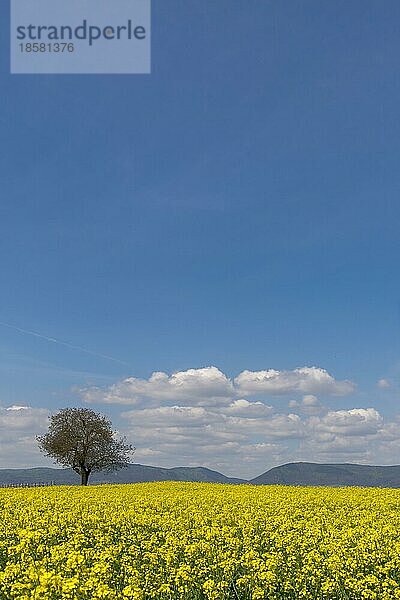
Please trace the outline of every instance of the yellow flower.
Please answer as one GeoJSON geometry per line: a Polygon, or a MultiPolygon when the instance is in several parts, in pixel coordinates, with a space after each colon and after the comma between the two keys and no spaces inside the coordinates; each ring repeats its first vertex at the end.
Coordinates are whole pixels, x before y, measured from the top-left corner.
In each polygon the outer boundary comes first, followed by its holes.
{"type": "Polygon", "coordinates": [[[1,518],[0,523],[0,597],[9,600],[229,600],[283,600],[287,598],[329,600],[387,600],[400,599],[400,491],[390,489],[258,487],[192,483],[154,483],[119,486],[65,487],[22,489],[0,489],[1,518]]]}

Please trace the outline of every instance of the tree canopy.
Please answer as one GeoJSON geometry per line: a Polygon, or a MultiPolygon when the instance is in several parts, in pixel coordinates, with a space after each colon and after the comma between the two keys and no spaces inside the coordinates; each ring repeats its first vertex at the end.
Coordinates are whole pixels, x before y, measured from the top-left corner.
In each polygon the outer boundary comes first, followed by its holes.
{"type": "Polygon", "coordinates": [[[47,433],[37,437],[39,448],[43,453],[65,467],[70,467],[81,476],[81,485],[87,485],[89,477],[92,472],[105,471],[114,471],[124,467],[129,463],[129,459],[134,450],[131,444],[127,443],[125,438],[116,438],[116,432],[112,430],[112,425],[106,416],[87,408],[65,408],[50,417],[50,425],[47,433]]]}

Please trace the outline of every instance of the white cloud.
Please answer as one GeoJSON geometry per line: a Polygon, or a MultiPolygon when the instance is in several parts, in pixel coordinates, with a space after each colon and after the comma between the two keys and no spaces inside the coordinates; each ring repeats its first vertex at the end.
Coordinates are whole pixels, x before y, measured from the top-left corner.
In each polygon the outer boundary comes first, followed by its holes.
{"type": "Polygon", "coordinates": [[[9,431],[20,430],[27,432],[35,432],[39,429],[41,430],[47,423],[47,418],[49,413],[46,409],[38,408],[34,408],[26,406],[16,406],[15,405],[5,408],[0,408],[0,430],[3,436],[9,431]]]}
{"type": "MultiPolygon", "coordinates": [[[[332,410],[322,409],[316,396],[306,393],[289,412],[279,411],[261,402],[243,398],[233,399],[227,404],[209,406],[197,405],[159,405],[145,408],[132,405],[120,415],[120,420],[112,419],[122,435],[126,435],[137,448],[134,461],[157,466],[206,466],[232,476],[253,477],[278,464],[298,460],[308,460],[318,462],[354,462],[376,464],[389,464],[396,461],[392,458],[400,455],[400,420],[386,419],[373,407],[332,410]],[[323,410],[319,415],[306,411],[323,410]]],[[[14,405],[0,409],[0,467],[24,467],[52,463],[39,453],[35,436],[46,430],[48,423],[48,410],[14,405]]]]}
{"type": "Polygon", "coordinates": [[[258,464],[260,469],[265,469],[268,461],[282,460],[286,442],[298,440],[305,436],[304,423],[299,415],[291,414],[276,414],[271,407],[258,402],[239,399],[224,407],[201,407],[175,406],[144,409],[133,408],[122,413],[127,435],[138,448],[150,448],[160,453],[153,458],[149,455],[152,465],[171,466],[182,464],[202,465],[217,469],[223,465],[228,474],[241,476],[246,469],[248,474],[256,474],[258,464]]]}
{"type": "Polygon", "coordinates": [[[378,379],[377,386],[382,389],[387,389],[391,387],[391,385],[389,381],[387,379],[383,378],[379,380],[378,379]]]}
{"type": "Polygon", "coordinates": [[[308,407],[315,407],[320,405],[320,403],[317,397],[313,395],[309,394],[307,395],[305,395],[302,400],[302,405],[308,407]]]}
{"type": "Polygon", "coordinates": [[[272,369],[261,371],[250,371],[246,370],[239,374],[234,381],[236,387],[240,393],[246,395],[266,393],[269,394],[286,394],[296,392],[300,392],[308,394],[328,394],[341,396],[354,392],[355,386],[351,381],[336,381],[326,370],[315,367],[304,367],[295,369],[291,371],[279,371],[272,369]]]}
{"type": "Polygon", "coordinates": [[[256,475],[277,462],[295,459],[297,450],[313,438],[317,441],[324,435],[323,426],[328,427],[323,418],[327,410],[321,404],[316,394],[343,395],[355,390],[354,384],[347,381],[338,381],[323,368],[305,367],[289,371],[243,371],[233,381],[215,366],[178,372],[171,375],[163,372],[154,372],[149,379],[130,377],[107,388],[89,388],[80,392],[85,402],[129,406],[121,415],[123,424],[120,428],[138,449],[136,459],[142,458],[155,466],[173,466],[179,464],[202,465],[217,469],[226,466],[227,473],[233,475],[256,475]],[[273,408],[261,396],[292,395],[289,414],[273,408]],[[317,423],[310,420],[312,416],[322,419],[317,423]]]}
{"type": "Polygon", "coordinates": [[[220,406],[228,405],[237,400],[243,400],[242,396],[288,394],[299,393],[311,396],[318,393],[339,396],[354,392],[355,386],[351,381],[337,381],[324,369],[313,367],[305,367],[289,371],[268,370],[264,371],[243,371],[233,381],[215,366],[177,372],[171,375],[163,372],[154,372],[149,379],[131,377],[123,380],[107,388],[94,387],[80,390],[84,402],[91,403],[142,406],[147,406],[172,403],[181,405],[220,406]]]}
{"type": "MultiPolygon", "coordinates": [[[[153,457],[148,453],[150,464],[163,466],[186,465],[201,465],[222,471],[231,476],[253,477],[276,465],[297,460],[307,460],[319,462],[355,462],[368,463],[390,462],[390,450],[400,454],[400,423],[385,420],[375,408],[357,408],[346,410],[331,410],[319,415],[274,412],[272,407],[241,399],[225,407],[210,408],[204,407],[161,407],[149,409],[135,409],[122,413],[127,433],[138,447],[149,448],[159,453],[153,457]]],[[[311,409],[319,408],[316,404],[318,400],[307,395],[302,401],[311,409]]]]}
{"type": "Polygon", "coordinates": [[[310,428],[315,432],[320,433],[327,433],[332,435],[349,436],[355,436],[375,434],[383,428],[383,418],[378,411],[373,408],[355,408],[348,410],[331,411],[322,417],[311,417],[309,423],[310,428]]]}
{"type": "Polygon", "coordinates": [[[319,399],[315,395],[309,394],[303,396],[302,400],[291,400],[288,405],[290,409],[294,409],[304,415],[317,415],[325,413],[327,409],[323,406],[319,399]]]}
{"type": "Polygon", "coordinates": [[[310,417],[308,424],[308,435],[301,443],[297,453],[300,459],[324,462],[354,462],[374,464],[387,464],[387,452],[385,447],[390,439],[394,439],[394,428],[397,433],[397,438],[400,432],[400,428],[392,422],[386,422],[381,414],[375,408],[356,408],[348,410],[329,411],[323,417],[310,417]]]}
{"type": "Polygon", "coordinates": [[[233,401],[230,405],[226,407],[225,414],[230,415],[250,417],[258,417],[270,415],[273,411],[273,407],[265,404],[263,402],[255,401],[251,402],[246,399],[238,399],[233,401]]]}
{"type": "MultiPolygon", "coordinates": [[[[190,369],[172,374],[154,372],[149,379],[130,377],[107,388],[89,388],[80,392],[86,402],[107,404],[111,409],[121,404],[126,409],[117,417],[112,417],[115,427],[136,446],[135,461],[156,466],[203,465],[233,476],[253,477],[278,464],[298,460],[326,462],[363,462],[388,464],[400,453],[400,421],[385,418],[374,408],[325,408],[318,398],[319,394],[338,396],[353,392],[355,386],[350,382],[337,380],[325,370],[314,367],[306,367],[288,371],[243,371],[233,381],[215,366],[199,369],[190,369]],[[286,395],[287,399],[274,407],[266,402],[267,396],[286,395]]],[[[35,436],[48,428],[48,410],[20,405],[0,408],[0,467],[29,466],[36,464],[52,464],[38,452],[35,436]]]]}
{"type": "Polygon", "coordinates": [[[136,405],[145,403],[176,402],[187,404],[222,404],[228,403],[235,394],[232,383],[216,366],[198,369],[190,369],[169,375],[163,372],[154,372],[148,380],[131,377],[117,383],[106,389],[98,388],[90,388],[82,391],[83,398],[86,402],[96,403],[136,405]]]}
{"type": "Polygon", "coordinates": [[[182,423],[186,427],[194,427],[208,422],[213,413],[208,412],[202,407],[174,406],[170,407],[162,407],[127,411],[121,414],[124,419],[133,420],[137,423],[142,423],[141,427],[159,427],[166,428],[172,425],[176,428],[182,423]]]}
{"type": "Polygon", "coordinates": [[[35,408],[27,406],[20,406],[12,405],[12,406],[0,408],[0,468],[11,468],[35,466],[39,464],[49,464],[49,461],[44,458],[39,451],[36,439],[36,435],[44,432],[47,427],[49,411],[42,408],[35,408]]]}

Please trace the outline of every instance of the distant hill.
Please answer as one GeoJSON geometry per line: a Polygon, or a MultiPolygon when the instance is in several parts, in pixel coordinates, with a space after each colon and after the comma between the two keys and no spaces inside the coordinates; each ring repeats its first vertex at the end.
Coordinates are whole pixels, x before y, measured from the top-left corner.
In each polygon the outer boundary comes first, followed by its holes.
{"type": "Polygon", "coordinates": [[[259,485],[270,485],[274,484],[287,485],[318,486],[334,486],[387,487],[400,487],[400,466],[375,466],[351,464],[323,464],[301,462],[286,464],[272,469],[253,479],[248,483],[259,485]]]}
{"type": "MultiPolygon", "coordinates": [[[[326,486],[336,487],[340,486],[387,487],[400,488],[400,466],[372,466],[352,464],[324,464],[300,462],[287,464],[270,469],[261,475],[249,481],[237,478],[230,478],[218,472],[202,467],[186,467],[164,468],[133,464],[114,473],[93,473],[90,479],[90,483],[114,483],[118,484],[160,481],[185,481],[234,484],[247,483],[257,485],[275,485],[326,486]]],[[[0,469],[0,487],[9,484],[35,484],[52,482],[59,485],[78,485],[80,481],[79,476],[70,469],[63,469],[38,467],[27,469],[0,469]]]]}
{"type": "MultiPolygon", "coordinates": [[[[244,482],[244,480],[227,477],[216,471],[201,467],[178,467],[168,469],[137,464],[133,464],[113,473],[93,473],[90,479],[90,483],[133,483],[157,481],[186,481],[235,484],[244,482]]],[[[53,482],[60,485],[72,485],[80,483],[79,476],[71,469],[63,469],[39,467],[26,469],[0,469],[0,486],[7,484],[33,484],[53,482]]]]}

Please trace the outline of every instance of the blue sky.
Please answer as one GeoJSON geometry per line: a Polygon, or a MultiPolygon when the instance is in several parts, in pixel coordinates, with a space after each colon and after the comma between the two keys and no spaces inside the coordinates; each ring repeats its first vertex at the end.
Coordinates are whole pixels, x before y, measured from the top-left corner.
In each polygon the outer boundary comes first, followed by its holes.
{"type": "MultiPolygon", "coordinates": [[[[303,427],[315,427],[309,420],[359,418],[364,422],[372,415],[348,411],[374,409],[377,413],[374,433],[355,435],[332,433],[332,447],[320,459],[392,462],[396,447],[399,363],[399,206],[400,4],[392,0],[268,1],[153,0],[152,51],[153,73],[148,76],[18,76],[9,74],[8,8],[1,4],[0,103],[0,240],[1,322],[121,360],[117,362],[0,325],[0,400],[6,429],[10,413],[22,440],[16,464],[32,464],[31,439],[45,412],[85,402],[81,389],[97,388],[95,408],[107,412],[126,435],[138,438],[138,431],[127,428],[119,400],[105,402],[103,397],[128,377],[147,380],[154,371],[172,374],[215,366],[230,380],[244,371],[263,372],[273,369],[287,373],[302,367],[320,367],[337,380],[355,382],[352,391],[340,396],[308,386],[292,385],[287,393],[244,391],[247,400],[269,405],[274,419],[298,413],[303,427]],[[301,415],[301,390],[319,399],[313,410],[301,415]],[[12,406],[30,406],[30,425],[15,420],[20,411],[6,411],[12,406]],[[377,450],[370,452],[372,438],[377,450]]],[[[211,417],[204,414],[194,455],[152,439],[138,443],[137,461],[172,466],[180,459],[235,471],[228,446],[218,459],[202,454],[211,417]]],[[[303,433],[297,446],[281,435],[275,455],[268,445],[255,463],[247,455],[250,475],[280,461],[316,456],[322,440],[303,433]]],[[[184,400],[170,396],[167,405],[204,410],[204,400],[198,407],[195,391],[184,400]]],[[[276,444],[276,436],[260,432],[243,435],[249,445],[276,444]]],[[[157,390],[138,406],[137,411],[164,409],[157,390]]],[[[1,467],[14,461],[13,440],[0,446],[1,467]]],[[[154,415],[129,416],[144,428],[154,415]]]]}

